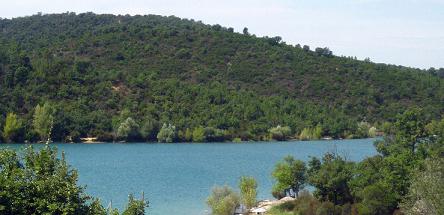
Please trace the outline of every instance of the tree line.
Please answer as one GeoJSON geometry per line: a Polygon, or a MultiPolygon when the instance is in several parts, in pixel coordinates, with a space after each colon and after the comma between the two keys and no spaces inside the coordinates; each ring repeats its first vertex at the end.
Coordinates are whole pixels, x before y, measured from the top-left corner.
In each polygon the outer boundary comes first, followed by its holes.
{"type": "MultiPolygon", "coordinates": [[[[238,141],[254,139],[255,140],[272,140],[283,141],[291,139],[312,140],[321,139],[326,133],[319,124],[315,127],[303,128],[301,132],[299,133],[290,127],[278,125],[264,130],[260,133],[256,134],[243,135],[229,129],[222,129],[209,126],[205,127],[200,125],[193,128],[187,127],[183,130],[177,129],[175,125],[164,123],[160,127],[160,123],[154,120],[145,120],[142,125],[131,117],[129,112],[122,112],[119,118],[118,122],[112,132],[105,137],[101,136],[99,141],[119,141],[132,142],[155,141],[166,143],[177,142],[209,142],[238,141]],[[261,135],[259,137],[253,135],[261,135]]],[[[56,110],[48,101],[41,105],[37,105],[34,109],[30,122],[27,122],[15,113],[9,113],[6,115],[5,124],[0,132],[0,137],[3,137],[4,142],[10,143],[37,142],[51,142],[53,138],[58,136],[52,132],[62,130],[57,123],[55,125],[56,116],[56,110]]],[[[376,128],[365,122],[356,123],[353,133],[349,133],[345,138],[363,138],[376,136],[376,128]]],[[[70,135],[64,137],[61,141],[72,142],[81,142],[79,133],[70,132],[70,135]]]]}

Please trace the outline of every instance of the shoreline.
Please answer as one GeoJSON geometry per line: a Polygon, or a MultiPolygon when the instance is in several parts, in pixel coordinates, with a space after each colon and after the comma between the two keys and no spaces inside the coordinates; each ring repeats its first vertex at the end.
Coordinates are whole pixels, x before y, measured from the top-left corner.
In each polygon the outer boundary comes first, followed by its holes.
{"type": "MultiPolygon", "coordinates": [[[[51,144],[75,144],[79,145],[86,144],[84,145],[103,144],[168,144],[206,144],[238,144],[261,143],[277,143],[300,142],[305,142],[316,141],[320,142],[343,141],[347,141],[363,139],[379,139],[383,136],[377,136],[375,137],[362,138],[346,139],[324,139],[308,140],[304,140],[294,139],[282,141],[272,140],[248,141],[236,142],[232,141],[216,142],[174,142],[170,143],[160,142],[142,142],[134,141],[136,142],[114,141],[93,141],[73,142],[51,142],[51,144]]],[[[1,142],[0,145],[5,144],[14,144],[21,145],[25,144],[32,145],[42,145],[47,143],[41,142],[34,142],[12,143],[5,143],[1,142]]]]}

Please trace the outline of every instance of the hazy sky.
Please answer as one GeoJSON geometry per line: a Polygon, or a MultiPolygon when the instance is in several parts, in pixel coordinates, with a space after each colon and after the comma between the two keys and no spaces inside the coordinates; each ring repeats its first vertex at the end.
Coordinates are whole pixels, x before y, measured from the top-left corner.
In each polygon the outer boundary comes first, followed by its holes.
{"type": "Polygon", "coordinates": [[[361,59],[368,57],[373,61],[424,68],[435,67],[444,67],[444,0],[294,0],[193,0],[186,1],[176,0],[48,0],[0,0],[0,17],[7,18],[30,15],[40,12],[47,13],[57,13],[69,11],[80,13],[89,11],[97,13],[128,14],[149,14],[174,15],[183,18],[192,18],[210,24],[219,24],[229,27],[233,27],[237,31],[242,31],[243,27],[248,27],[250,32],[259,36],[281,36],[288,44],[307,44],[313,49],[317,47],[329,47],[336,55],[355,56],[361,59]]]}

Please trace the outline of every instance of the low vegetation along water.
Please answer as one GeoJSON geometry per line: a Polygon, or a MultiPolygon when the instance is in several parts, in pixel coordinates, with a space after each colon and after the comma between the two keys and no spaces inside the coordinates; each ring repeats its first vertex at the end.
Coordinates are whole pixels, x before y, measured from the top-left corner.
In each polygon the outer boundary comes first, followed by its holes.
{"type": "MultiPolygon", "coordinates": [[[[356,139],[351,140],[276,142],[235,143],[185,144],[56,144],[60,151],[65,151],[68,162],[79,171],[79,183],[87,186],[87,193],[100,198],[105,206],[112,201],[113,206],[122,209],[127,201],[128,193],[135,193],[138,198],[143,190],[150,203],[149,214],[206,214],[208,209],[205,204],[205,200],[214,185],[229,185],[235,188],[241,175],[254,176],[258,182],[259,199],[273,198],[270,193],[273,182],[270,175],[275,164],[286,155],[292,155],[298,159],[307,160],[311,155],[320,157],[326,152],[335,151],[356,162],[376,153],[373,145],[374,139],[356,139]]],[[[19,144],[2,144],[0,147],[20,148],[24,146],[19,144]]]]}

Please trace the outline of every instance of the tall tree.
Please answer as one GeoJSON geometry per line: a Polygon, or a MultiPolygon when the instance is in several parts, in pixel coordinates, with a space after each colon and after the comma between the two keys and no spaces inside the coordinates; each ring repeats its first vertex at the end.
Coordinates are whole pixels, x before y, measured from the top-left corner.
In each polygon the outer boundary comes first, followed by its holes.
{"type": "Polygon", "coordinates": [[[170,124],[167,124],[165,122],[157,135],[158,142],[163,142],[170,143],[174,141],[175,141],[176,135],[176,127],[170,124]]]}
{"type": "Polygon", "coordinates": [[[43,106],[37,105],[34,112],[33,119],[33,125],[34,129],[39,136],[40,140],[45,141],[50,139],[51,132],[53,127],[54,119],[53,115],[54,111],[52,107],[49,103],[50,102],[45,102],[43,106]]]}
{"type": "Polygon", "coordinates": [[[335,154],[327,153],[323,158],[323,160],[320,166],[314,166],[315,169],[310,169],[309,181],[310,185],[314,186],[316,189],[314,193],[320,200],[333,202],[335,204],[344,204],[352,201],[351,191],[349,187],[349,183],[353,176],[353,170],[354,164],[335,154]]]}
{"type": "Polygon", "coordinates": [[[257,201],[257,184],[256,180],[252,177],[244,176],[242,176],[240,180],[239,185],[241,201],[247,208],[251,208],[255,206],[257,201]]]}
{"type": "Polygon", "coordinates": [[[5,125],[3,131],[3,136],[6,142],[14,142],[20,139],[20,135],[22,127],[22,123],[21,121],[15,113],[8,113],[6,118],[5,125]]]}
{"type": "Polygon", "coordinates": [[[444,158],[439,158],[426,159],[425,166],[423,170],[419,169],[414,173],[412,178],[412,182],[409,188],[409,194],[405,197],[401,206],[404,213],[408,215],[435,214],[444,214],[444,158]]]}
{"type": "Polygon", "coordinates": [[[140,139],[139,125],[130,117],[129,117],[123,122],[122,122],[118,128],[117,133],[117,137],[123,139],[127,141],[135,141],[139,139],[140,139]]]}
{"type": "Polygon", "coordinates": [[[298,196],[299,191],[300,191],[305,187],[306,183],[306,166],[304,162],[300,160],[296,160],[291,156],[286,156],[283,161],[277,163],[273,172],[272,171],[272,175],[275,179],[277,183],[273,186],[273,191],[278,192],[284,192],[286,196],[288,192],[289,196],[298,196]]]}

